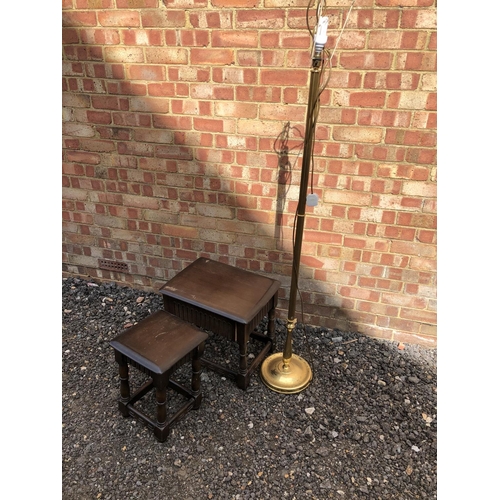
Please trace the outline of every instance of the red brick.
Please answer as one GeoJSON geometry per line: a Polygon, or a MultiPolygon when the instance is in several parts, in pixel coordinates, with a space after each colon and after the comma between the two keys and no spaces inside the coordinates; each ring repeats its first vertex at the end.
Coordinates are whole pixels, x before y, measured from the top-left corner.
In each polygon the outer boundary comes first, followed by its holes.
{"type": "MultiPolygon", "coordinates": [[[[389,318],[388,324],[386,326],[393,328],[399,331],[418,333],[419,329],[419,325],[417,322],[396,318],[389,318]]],[[[378,317],[377,321],[380,321],[380,317],[378,317]]]]}
{"type": "Polygon", "coordinates": [[[130,8],[136,9],[147,8],[158,8],[158,0],[116,0],[116,8],[123,8],[127,9],[130,8]]]}
{"type": "Polygon", "coordinates": [[[367,47],[370,49],[399,49],[401,46],[402,32],[395,30],[380,30],[371,32],[368,41],[367,47]]]}
{"type": "Polygon", "coordinates": [[[342,67],[349,69],[360,69],[364,70],[371,69],[390,69],[393,59],[393,54],[386,52],[364,53],[359,54],[357,53],[351,53],[345,52],[340,57],[340,63],[342,67]]]}
{"type": "Polygon", "coordinates": [[[191,64],[225,65],[234,63],[234,51],[230,49],[220,49],[198,48],[193,48],[190,53],[191,55],[191,64]]]}
{"type": "Polygon", "coordinates": [[[140,27],[140,16],[139,12],[131,10],[129,11],[124,10],[122,11],[118,11],[108,10],[110,11],[98,12],[98,17],[99,23],[103,26],[130,27],[140,27]]]}
{"type": "Polygon", "coordinates": [[[142,114],[135,112],[127,113],[119,112],[115,112],[111,114],[113,118],[113,123],[118,126],[141,126],[146,127],[151,126],[151,115],[142,114]]]}
{"type": "Polygon", "coordinates": [[[437,232],[436,231],[428,230],[419,230],[417,233],[417,240],[423,243],[436,243],[437,232]]]}
{"type": "Polygon", "coordinates": [[[256,28],[260,29],[264,28],[279,29],[284,27],[285,17],[285,9],[279,9],[273,10],[271,9],[254,9],[250,10],[236,10],[236,28],[256,28]]]}
{"type": "Polygon", "coordinates": [[[366,244],[366,241],[362,239],[344,237],[343,243],[346,247],[359,248],[364,248],[366,244]]]}
{"type": "Polygon", "coordinates": [[[134,80],[159,81],[165,80],[165,66],[145,65],[133,65],[129,67],[129,77],[134,80]]]}
{"type": "Polygon", "coordinates": [[[384,92],[352,92],[349,97],[349,105],[353,106],[368,107],[380,107],[384,105],[385,101],[386,93],[384,92]]]}
{"type": "MultiPolygon", "coordinates": [[[[230,83],[241,84],[243,83],[248,84],[253,84],[257,83],[257,71],[252,69],[244,69],[229,67],[214,67],[212,73],[214,82],[218,82],[226,84],[230,83]]],[[[201,81],[198,77],[197,81],[201,81]]],[[[209,80],[208,76],[206,81],[209,80]]]]}
{"type": "Polygon", "coordinates": [[[435,0],[377,0],[376,3],[377,6],[386,7],[420,7],[431,6],[435,4],[435,0]]]}
{"type": "Polygon", "coordinates": [[[119,142],[117,145],[117,149],[118,153],[123,155],[146,156],[153,156],[154,152],[154,147],[150,144],[126,142],[119,142]]]}
{"type": "Polygon", "coordinates": [[[342,296],[366,300],[373,302],[378,302],[380,298],[380,293],[372,290],[359,288],[341,286],[339,289],[339,294],[342,296]]]}
{"type": "Polygon", "coordinates": [[[195,118],[193,122],[193,126],[195,130],[200,130],[214,132],[223,132],[223,122],[222,120],[203,118],[195,118]]]}
{"type": "Polygon", "coordinates": [[[104,45],[108,44],[111,45],[118,45],[120,42],[119,30],[103,29],[80,29],[80,35],[82,43],[104,45]]]}
{"type": "Polygon", "coordinates": [[[170,9],[160,9],[142,10],[140,13],[140,17],[142,21],[142,26],[146,28],[155,27],[171,28],[176,27],[180,28],[185,27],[186,23],[185,15],[183,10],[170,9]]]}
{"type": "Polygon", "coordinates": [[[101,159],[99,154],[85,152],[71,151],[66,152],[66,157],[68,161],[73,162],[83,163],[96,165],[100,163],[101,159]]]}
{"type": "Polygon", "coordinates": [[[212,0],[211,4],[215,7],[227,8],[232,7],[240,8],[245,7],[250,8],[258,6],[260,0],[212,0]]]}
{"type": "Polygon", "coordinates": [[[398,54],[396,61],[396,68],[403,70],[426,71],[436,71],[437,63],[437,55],[434,53],[408,52],[410,53],[402,53],[398,54]]]}
{"type": "Polygon", "coordinates": [[[67,11],[63,11],[62,16],[62,25],[65,27],[93,26],[97,26],[97,19],[96,12],[88,11],[73,12],[67,11]]]}
{"type": "Polygon", "coordinates": [[[161,30],[153,29],[142,30],[140,29],[128,29],[122,31],[123,41],[124,44],[134,46],[134,45],[155,46],[162,46],[162,34],[161,30]]]}
{"type": "Polygon", "coordinates": [[[128,100],[120,98],[113,96],[92,96],[91,102],[94,108],[99,109],[119,110],[126,111],[128,110],[128,100]]]}
{"type": "Polygon", "coordinates": [[[275,220],[275,215],[268,211],[251,210],[247,210],[240,208],[237,211],[237,218],[241,221],[256,222],[264,224],[274,224],[275,220]]]}
{"type": "Polygon", "coordinates": [[[437,34],[436,32],[432,32],[430,36],[427,49],[430,50],[437,50],[437,34]]]}
{"type": "Polygon", "coordinates": [[[215,116],[223,116],[243,118],[256,118],[257,116],[258,108],[256,104],[250,103],[224,102],[220,102],[215,104],[215,116]]]}
{"type": "Polygon", "coordinates": [[[262,84],[267,85],[272,85],[291,86],[298,85],[302,86],[306,84],[308,79],[308,74],[306,71],[284,70],[275,70],[261,69],[261,80],[262,84]]]}
{"type": "Polygon", "coordinates": [[[401,310],[400,317],[403,319],[408,319],[413,320],[424,323],[431,324],[437,324],[437,313],[429,311],[417,310],[402,308],[401,310]]]}
{"type": "Polygon", "coordinates": [[[146,60],[147,63],[156,64],[187,64],[188,60],[188,52],[185,48],[180,48],[146,47],[148,48],[145,48],[146,60]]]}
{"type": "Polygon", "coordinates": [[[159,97],[172,97],[176,95],[175,88],[175,83],[165,82],[167,83],[148,83],[147,87],[149,95],[159,97]]]}
{"type": "MultiPolygon", "coordinates": [[[[210,31],[205,30],[196,29],[198,30],[180,30],[180,38],[182,47],[195,46],[205,46],[209,45],[210,41],[210,31]]],[[[177,37],[176,32],[172,32],[172,37],[177,37]]],[[[169,44],[173,44],[173,42],[169,44]]]]}
{"type": "Polygon", "coordinates": [[[203,11],[191,13],[189,14],[190,22],[194,28],[220,28],[229,29],[233,27],[232,19],[233,17],[233,12],[229,10],[223,10],[221,11],[203,11]]]}
{"type": "Polygon", "coordinates": [[[153,115],[153,123],[154,127],[161,128],[175,129],[178,130],[180,129],[185,130],[191,130],[193,122],[191,117],[174,116],[158,115],[153,115]]]}
{"type": "Polygon", "coordinates": [[[436,9],[427,9],[423,10],[413,9],[406,9],[402,11],[401,20],[401,28],[417,28],[436,29],[436,9]]]}
{"type": "Polygon", "coordinates": [[[212,47],[238,47],[249,48],[258,46],[258,35],[257,31],[246,31],[236,30],[232,31],[220,30],[214,30],[211,35],[212,47]]]}
{"type": "Polygon", "coordinates": [[[310,35],[308,33],[300,34],[294,31],[290,32],[283,31],[279,33],[279,47],[286,48],[296,48],[309,49],[311,41],[310,35]]]}
{"type": "Polygon", "coordinates": [[[76,0],[76,9],[109,9],[114,7],[112,0],[76,0]]]}
{"type": "Polygon", "coordinates": [[[72,44],[79,43],[79,39],[78,32],[76,29],[70,28],[63,28],[62,31],[62,43],[65,44],[72,44]]]}
{"type": "Polygon", "coordinates": [[[258,87],[242,86],[238,86],[236,90],[236,96],[237,100],[243,101],[260,102],[279,102],[281,99],[281,90],[276,87],[258,87]]]}

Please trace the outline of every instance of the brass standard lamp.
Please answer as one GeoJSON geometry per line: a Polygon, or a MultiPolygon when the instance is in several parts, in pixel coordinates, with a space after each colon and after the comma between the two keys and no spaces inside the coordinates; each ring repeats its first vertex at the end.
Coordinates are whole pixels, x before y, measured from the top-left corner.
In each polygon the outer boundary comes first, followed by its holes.
{"type": "Polygon", "coordinates": [[[309,200],[307,194],[309,172],[313,151],[316,120],[319,110],[319,90],[321,77],[322,55],[326,39],[326,33],[328,22],[328,17],[320,17],[318,23],[313,44],[311,69],[303,155],[300,189],[296,218],[296,227],[293,251],[293,263],[287,325],[287,336],[283,353],[275,353],[264,360],[261,367],[261,376],[265,385],[272,390],[282,393],[298,393],[308,387],[312,380],[312,371],[307,361],[292,352],[292,334],[296,324],[295,312],[303,232],[304,228],[306,200],[311,207],[317,204],[317,198],[315,194],[311,194],[309,200]]]}

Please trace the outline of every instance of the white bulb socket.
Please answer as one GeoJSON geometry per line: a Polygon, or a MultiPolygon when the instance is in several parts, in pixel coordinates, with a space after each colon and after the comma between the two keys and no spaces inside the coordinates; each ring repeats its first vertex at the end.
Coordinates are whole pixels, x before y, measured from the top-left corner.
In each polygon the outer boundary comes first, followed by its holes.
{"type": "Polygon", "coordinates": [[[321,16],[316,27],[316,32],[314,36],[314,44],[315,50],[319,51],[323,49],[327,41],[327,32],[328,24],[329,20],[327,16],[321,16]]]}

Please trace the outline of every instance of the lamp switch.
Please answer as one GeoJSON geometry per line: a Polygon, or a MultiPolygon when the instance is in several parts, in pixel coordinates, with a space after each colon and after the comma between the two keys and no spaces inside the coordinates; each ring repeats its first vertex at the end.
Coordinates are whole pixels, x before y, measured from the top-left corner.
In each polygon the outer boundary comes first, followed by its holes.
{"type": "Polygon", "coordinates": [[[311,193],[307,195],[306,202],[307,206],[316,206],[318,205],[318,201],[319,199],[317,194],[315,193],[311,193]]]}

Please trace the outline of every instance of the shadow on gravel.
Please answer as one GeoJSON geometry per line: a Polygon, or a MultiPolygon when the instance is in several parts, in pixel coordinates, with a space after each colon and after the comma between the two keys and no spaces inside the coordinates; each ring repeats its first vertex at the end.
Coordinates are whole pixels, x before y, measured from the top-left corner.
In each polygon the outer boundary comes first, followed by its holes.
{"type": "MultiPolygon", "coordinates": [[[[204,398],[200,410],[189,412],[175,427],[165,443],[159,444],[144,424],[131,418],[124,419],[118,412],[119,378],[109,341],[127,325],[139,321],[162,306],[160,295],[107,284],[98,284],[68,277],[63,280],[62,383],[63,404],[62,495],[65,500],[82,499],[278,499],[436,499],[437,452],[436,447],[437,419],[436,352],[409,345],[400,351],[394,343],[372,339],[356,333],[299,325],[294,341],[294,352],[309,360],[314,372],[313,384],[299,395],[283,395],[269,391],[255,373],[248,391],[243,392],[231,381],[209,371],[203,372],[202,387],[204,398]]],[[[207,344],[207,354],[235,360],[236,347],[212,335],[207,344]]],[[[282,349],[286,333],[284,322],[277,321],[278,350],[282,349]]],[[[137,372],[131,369],[132,383],[137,372]]]]}

